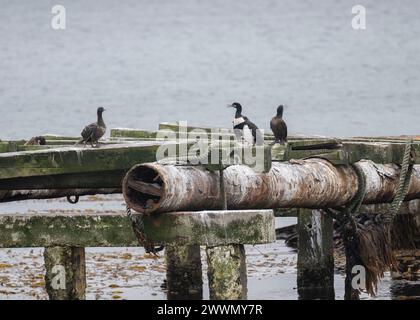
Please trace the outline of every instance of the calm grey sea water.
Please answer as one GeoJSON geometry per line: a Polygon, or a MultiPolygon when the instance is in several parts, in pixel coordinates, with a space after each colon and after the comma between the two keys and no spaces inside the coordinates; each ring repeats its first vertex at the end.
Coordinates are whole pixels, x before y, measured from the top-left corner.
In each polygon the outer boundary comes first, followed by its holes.
{"type": "Polygon", "coordinates": [[[232,110],[225,109],[226,102],[239,101],[244,105],[246,114],[261,127],[267,129],[269,120],[279,102],[287,106],[285,115],[291,132],[339,136],[401,134],[417,134],[420,115],[420,2],[415,0],[392,1],[312,0],[276,0],[150,1],[128,0],[38,0],[0,0],[0,138],[23,138],[47,132],[78,135],[85,124],[94,120],[96,106],[108,106],[105,118],[110,127],[131,127],[155,129],[159,121],[186,120],[192,123],[227,127],[231,125],[232,110]],[[360,2],[367,8],[367,30],[355,32],[351,27],[351,7],[360,2]],[[51,28],[51,6],[62,4],[67,10],[67,29],[59,32],[51,28]]]}

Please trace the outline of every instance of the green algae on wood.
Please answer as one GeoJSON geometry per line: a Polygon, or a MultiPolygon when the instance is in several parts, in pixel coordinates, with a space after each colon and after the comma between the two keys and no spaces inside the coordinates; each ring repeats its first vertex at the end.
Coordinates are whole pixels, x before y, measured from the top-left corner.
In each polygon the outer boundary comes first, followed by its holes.
{"type": "Polygon", "coordinates": [[[32,247],[68,246],[83,247],[123,247],[138,246],[138,242],[133,233],[131,223],[125,214],[110,214],[103,213],[99,214],[89,213],[66,214],[44,213],[39,213],[35,214],[24,214],[0,215],[0,247],[7,248],[32,247]]]}
{"type": "Polygon", "coordinates": [[[155,215],[148,215],[144,217],[144,221],[145,231],[149,239],[157,243],[176,245],[199,245],[214,246],[232,244],[255,244],[270,243],[275,241],[275,233],[274,216],[272,210],[230,210],[228,211],[214,211],[180,212],[163,213],[155,215]]]}
{"type": "Polygon", "coordinates": [[[123,138],[150,139],[155,139],[157,135],[157,131],[144,130],[140,129],[122,128],[112,128],[110,131],[110,137],[113,138],[123,138]]]}
{"type": "MultiPolygon", "coordinates": [[[[357,162],[361,160],[370,160],[376,163],[383,164],[395,163],[402,164],[405,147],[405,142],[394,143],[386,142],[364,142],[348,140],[339,141],[333,139],[328,142],[333,146],[335,141],[336,146],[326,150],[325,146],[329,140],[322,139],[318,140],[308,140],[292,142],[288,143],[283,160],[302,159],[314,157],[324,158],[335,164],[349,164],[357,162]],[[319,148],[315,148],[318,144],[319,148]]],[[[415,162],[420,164],[420,145],[418,142],[413,144],[416,155],[415,162]]]]}
{"type": "Polygon", "coordinates": [[[118,144],[102,146],[100,148],[82,147],[63,148],[44,150],[6,153],[0,154],[0,179],[17,178],[28,176],[36,176],[73,173],[106,171],[119,170],[127,170],[135,164],[145,162],[152,162],[156,160],[156,151],[162,143],[156,142],[139,142],[131,144],[118,144]]]}

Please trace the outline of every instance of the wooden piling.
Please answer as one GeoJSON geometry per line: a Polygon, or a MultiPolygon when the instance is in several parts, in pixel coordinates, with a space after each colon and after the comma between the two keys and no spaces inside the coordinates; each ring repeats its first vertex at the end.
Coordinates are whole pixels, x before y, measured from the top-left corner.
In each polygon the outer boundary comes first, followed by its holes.
{"type": "Polygon", "coordinates": [[[298,250],[297,275],[298,293],[300,299],[334,299],[334,268],[333,245],[333,219],[325,214],[320,210],[300,209],[298,216],[298,250]]]}
{"type": "Polygon", "coordinates": [[[168,300],[200,300],[203,298],[202,277],[202,271],[200,249],[200,245],[185,245],[171,246],[166,246],[165,250],[167,289],[167,296],[168,300]]]}
{"type": "Polygon", "coordinates": [[[247,299],[247,284],[246,259],[244,245],[240,244],[233,245],[228,245],[213,247],[207,247],[206,249],[208,268],[209,289],[210,295],[210,299],[215,300],[243,300],[247,299]]]}
{"type": "Polygon", "coordinates": [[[44,251],[44,257],[46,273],[45,276],[46,289],[50,300],[81,300],[85,299],[86,281],[85,250],[83,247],[47,247],[44,251]]]}

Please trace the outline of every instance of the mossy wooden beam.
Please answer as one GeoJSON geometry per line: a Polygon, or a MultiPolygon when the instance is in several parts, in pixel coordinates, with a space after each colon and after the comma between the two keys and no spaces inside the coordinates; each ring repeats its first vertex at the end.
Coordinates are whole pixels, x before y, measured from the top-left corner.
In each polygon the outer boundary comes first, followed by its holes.
{"type": "MultiPolygon", "coordinates": [[[[197,132],[194,133],[192,130],[188,130],[184,133],[180,133],[178,130],[163,129],[156,131],[150,131],[138,129],[111,129],[111,139],[117,139],[115,138],[126,139],[132,139],[144,141],[151,140],[156,140],[158,141],[163,140],[168,141],[180,139],[184,139],[195,140],[196,135],[203,139],[202,134],[197,134],[197,132]]],[[[235,135],[230,131],[225,129],[219,133],[211,133],[204,130],[206,134],[205,138],[213,140],[220,140],[235,141],[235,135]]]]}
{"type": "MultiPolygon", "coordinates": [[[[234,132],[233,129],[221,128],[214,127],[198,126],[194,126],[180,127],[180,123],[178,122],[163,122],[159,124],[159,130],[163,131],[164,130],[170,131],[173,132],[177,132],[181,129],[180,128],[184,129],[187,133],[194,131],[203,131],[209,134],[217,132],[221,133],[225,137],[229,137],[233,139],[235,138],[234,132]]],[[[264,135],[264,139],[269,141],[274,140],[274,136],[270,133],[265,133],[264,135]]]]}
{"type": "Polygon", "coordinates": [[[43,134],[39,136],[41,136],[45,138],[47,140],[66,140],[77,141],[82,137],[78,136],[69,136],[53,134],[43,134]]]}
{"type": "Polygon", "coordinates": [[[76,213],[72,214],[44,213],[38,213],[34,214],[24,214],[0,215],[0,247],[7,248],[32,247],[52,247],[56,246],[67,247],[125,247],[138,246],[138,241],[134,235],[132,228],[131,223],[125,214],[107,213],[96,214],[94,213],[76,213]]]}
{"type": "Polygon", "coordinates": [[[271,146],[271,160],[274,161],[284,161],[285,152],[287,148],[285,145],[275,144],[271,146]]]}
{"type": "Polygon", "coordinates": [[[113,138],[123,138],[150,139],[155,139],[157,135],[157,131],[144,130],[140,129],[122,128],[112,128],[110,131],[110,137],[113,138]]]}
{"type": "Polygon", "coordinates": [[[272,210],[231,210],[227,211],[204,211],[176,212],[145,216],[144,221],[145,230],[147,237],[157,243],[176,245],[197,245],[216,246],[232,244],[255,244],[270,243],[275,241],[275,237],[274,216],[272,210]]]}
{"type": "MultiPolygon", "coordinates": [[[[335,164],[349,164],[357,162],[361,160],[370,160],[376,163],[384,164],[395,163],[402,164],[406,142],[394,143],[380,142],[336,141],[336,145],[332,139],[330,141],[323,139],[320,140],[309,140],[293,142],[289,143],[285,152],[284,160],[312,158],[315,157],[323,158],[330,161],[335,164]],[[329,149],[325,147],[329,145],[329,149]]],[[[416,154],[415,163],[420,163],[420,143],[414,143],[413,146],[416,154]]]]}
{"type": "MultiPolygon", "coordinates": [[[[196,130],[204,131],[210,134],[214,130],[221,130],[225,132],[229,133],[234,137],[234,133],[232,128],[222,128],[203,126],[192,126],[188,125],[186,128],[186,131],[189,132],[196,130]]],[[[329,139],[326,137],[317,135],[297,134],[288,134],[288,141],[296,141],[312,139],[316,140],[323,139],[329,139]]],[[[180,122],[163,122],[159,124],[159,130],[169,130],[177,133],[180,127],[180,122]]],[[[269,131],[265,131],[264,138],[266,141],[270,141],[274,140],[274,135],[269,131]]]]}
{"type": "MultiPolygon", "coordinates": [[[[34,214],[24,214],[0,215],[0,247],[12,248],[21,247],[41,247],[62,246],[85,247],[123,247],[138,246],[138,242],[133,233],[131,223],[125,214],[109,213],[38,213],[34,214]]],[[[274,216],[272,210],[255,210],[253,211],[214,211],[192,212],[176,212],[150,216],[146,216],[144,220],[146,234],[151,241],[172,245],[204,245],[215,246],[236,243],[257,244],[275,242],[274,216]]]]}
{"type": "Polygon", "coordinates": [[[390,142],[394,141],[399,142],[399,143],[404,142],[408,139],[412,139],[415,141],[419,141],[420,143],[420,136],[418,135],[402,135],[400,136],[380,136],[356,137],[352,137],[351,140],[367,141],[374,142],[390,142]]]}
{"type": "Polygon", "coordinates": [[[27,141],[23,140],[18,140],[14,141],[0,141],[0,153],[10,152],[14,152],[18,151],[19,146],[21,146],[27,141]]]}
{"type": "MultiPolygon", "coordinates": [[[[200,126],[187,126],[185,131],[189,132],[195,130],[201,130],[210,133],[215,130],[223,130],[229,132],[233,135],[234,134],[233,129],[225,129],[212,127],[200,126]]],[[[160,130],[180,131],[179,130],[180,126],[180,122],[160,122],[158,128],[160,130]]]]}
{"type": "Polygon", "coordinates": [[[138,142],[131,144],[119,144],[102,146],[98,148],[84,147],[61,148],[46,150],[6,153],[0,154],[0,179],[16,178],[25,177],[90,172],[102,172],[120,170],[127,170],[137,163],[156,161],[156,151],[162,143],[156,142],[138,142]]]}
{"type": "MultiPolygon", "coordinates": [[[[52,198],[70,195],[83,195],[99,193],[106,194],[110,193],[121,192],[121,183],[128,169],[139,163],[156,161],[157,149],[163,146],[162,150],[174,149],[183,163],[186,154],[191,151],[192,144],[169,142],[135,142],[137,143],[108,145],[97,148],[75,148],[75,147],[0,154],[0,202],[30,199],[52,198]]],[[[268,172],[271,166],[270,147],[251,147],[244,149],[238,147],[233,143],[226,143],[220,142],[221,149],[209,149],[207,156],[207,165],[198,157],[189,157],[205,166],[209,171],[237,163],[233,155],[241,155],[243,160],[246,153],[255,156],[258,148],[264,148],[257,154],[264,154],[264,163],[256,162],[257,166],[252,163],[246,163],[257,171],[268,172]]],[[[172,158],[173,162],[179,158],[172,158]]],[[[208,150],[200,150],[206,153],[208,150]]]]}

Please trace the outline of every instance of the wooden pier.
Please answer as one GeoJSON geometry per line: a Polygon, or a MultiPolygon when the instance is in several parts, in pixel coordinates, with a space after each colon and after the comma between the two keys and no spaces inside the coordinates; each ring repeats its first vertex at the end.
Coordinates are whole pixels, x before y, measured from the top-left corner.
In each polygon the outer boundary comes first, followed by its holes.
{"type": "MultiPolygon", "coordinates": [[[[298,214],[298,290],[301,298],[334,299],[333,217],[326,212],[327,208],[340,208],[352,202],[360,194],[360,173],[366,178],[360,211],[376,214],[393,210],[390,205],[398,194],[403,163],[408,144],[410,148],[411,179],[404,195],[400,213],[414,216],[420,230],[420,165],[420,140],[415,137],[363,137],[342,139],[311,136],[290,136],[288,146],[270,145],[274,138],[268,134],[264,135],[267,145],[261,148],[237,146],[232,130],[197,127],[181,128],[180,123],[161,123],[157,131],[130,129],[111,129],[111,137],[98,148],[74,146],[77,137],[44,135],[48,144],[41,146],[29,146],[23,141],[0,141],[0,202],[115,193],[123,193],[129,207],[137,211],[134,216],[141,217],[145,234],[149,240],[166,246],[165,252],[168,284],[168,299],[202,299],[200,245],[205,247],[207,257],[210,299],[247,299],[246,255],[244,245],[275,242],[274,214],[280,210],[295,210],[298,214]],[[206,153],[195,156],[209,159],[228,150],[227,157],[217,164],[194,164],[187,152],[200,132],[206,133],[211,141],[217,141],[219,148],[211,147],[206,153]],[[246,164],[238,164],[231,154],[239,149],[263,154],[265,160],[260,168],[246,164]],[[156,153],[161,146],[176,149],[176,160],[156,163],[156,153]]],[[[131,222],[125,214],[61,214],[37,213],[28,214],[0,215],[0,248],[45,247],[46,289],[51,299],[84,299],[86,286],[84,247],[120,247],[139,246],[138,240],[134,235],[131,222]],[[65,285],[56,283],[59,273],[64,274],[65,285]]]]}
{"type": "MultiPolygon", "coordinates": [[[[158,216],[149,216],[144,220],[147,237],[166,246],[166,257],[169,299],[193,299],[202,298],[202,283],[200,246],[205,246],[209,268],[208,274],[211,297],[217,299],[246,299],[247,288],[244,244],[258,244],[275,242],[274,216],[272,210],[221,211],[173,212],[158,216]]],[[[50,299],[84,299],[86,286],[85,258],[84,247],[134,247],[139,245],[132,231],[131,223],[125,214],[91,214],[87,213],[67,214],[36,213],[27,214],[0,215],[0,248],[45,247],[46,287],[50,299]],[[52,282],[60,271],[67,284],[55,290],[52,282]]]]}

